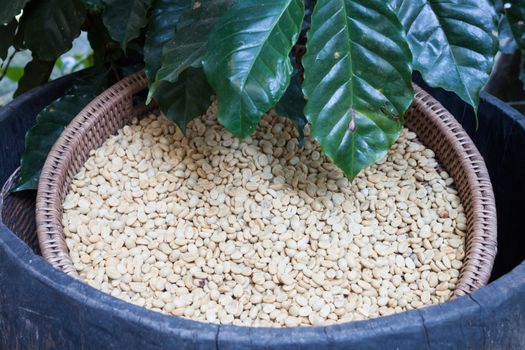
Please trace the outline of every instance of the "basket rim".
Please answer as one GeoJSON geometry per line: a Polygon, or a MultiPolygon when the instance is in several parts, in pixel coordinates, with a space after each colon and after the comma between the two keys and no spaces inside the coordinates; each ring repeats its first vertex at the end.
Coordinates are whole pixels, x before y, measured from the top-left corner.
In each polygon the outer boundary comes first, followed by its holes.
{"type": "MultiPolygon", "coordinates": [[[[419,108],[425,111],[436,125],[444,134],[450,146],[459,158],[462,170],[467,174],[468,195],[474,197],[472,215],[467,215],[470,230],[467,234],[466,251],[471,253],[465,257],[458,281],[455,287],[454,296],[468,294],[478,289],[488,282],[497,250],[497,224],[495,200],[489,176],[484,161],[473,142],[462,127],[448,111],[428,93],[414,84],[415,92],[414,100],[411,108],[419,108]]],[[[56,182],[67,170],[70,159],[67,155],[72,142],[83,135],[80,131],[85,130],[86,123],[93,123],[116,102],[131,97],[148,87],[144,70],[125,78],[113,85],[89,103],[72,121],[64,130],[52,148],[43,167],[38,187],[36,209],[37,236],[43,257],[55,267],[69,275],[79,279],[79,276],[69,256],[62,227],[62,211],[53,208],[62,208],[59,192],[61,184],[56,182]]],[[[462,203],[464,198],[460,192],[462,203]]]]}

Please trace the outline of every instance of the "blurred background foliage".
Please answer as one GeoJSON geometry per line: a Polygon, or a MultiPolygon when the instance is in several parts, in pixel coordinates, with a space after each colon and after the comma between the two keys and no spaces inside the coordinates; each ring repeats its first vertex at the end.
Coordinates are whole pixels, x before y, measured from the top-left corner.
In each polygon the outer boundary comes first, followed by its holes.
{"type": "MultiPolygon", "coordinates": [[[[17,51],[11,47],[5,60],[0,60],[0,107],[4,106],[13,99],[13,95],[17,87],[17,83],[23,75],[26,64],[32,60],[32,53],[28,50],[17,51]]],[[[82,32],[80,36],[73,41],[73,47],[57,59],[50,77],[51,80],[56,79],[62,76],[93,66],[94,62],[93,56],[93,52],[88,41],[86,32],[82,32]]]]}

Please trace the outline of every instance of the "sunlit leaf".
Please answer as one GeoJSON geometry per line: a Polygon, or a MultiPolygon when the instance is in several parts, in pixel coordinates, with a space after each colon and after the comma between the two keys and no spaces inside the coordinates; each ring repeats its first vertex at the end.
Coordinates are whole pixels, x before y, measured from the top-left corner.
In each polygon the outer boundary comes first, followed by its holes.
{"type": "Polygon", "coordinates": [[[311,133],[320,144],[323,150],[345,173],[350,178],[355,177],[362,169],[385,156],[388,150],[400,134],[402,126],[402,116],[411,103],[413,94],[411,83],[411,56],[402,27],[395,14],[384,0],[329,0],[317,3],[312,18],[311,28],[308,34],[307,51],[303,59],[305,74],[303,89],[307,99],[305,114],[311,126],[311,133]]]}
{"type": "Polygon", "coordinates": [[[252,134],[263,114],[279,101],[288,87],[293,68],[289,58],[289,54],[299,35],[304,15],[304,6],[301,0],[245,0],[237,3],[221,18],[210,36],[208,53],[204,61],[204,68],[209,81],[217,94],[218,106],[217,116],[222,125],[235,135],[242,138],[252,134]]]}
{"type": "Polygon", "coordinates": [[[424,79],[429,85],[440,87],[455,93],[476,110],[479,103],[479,93],[488,81],[493,65],[498,46],[498,38],[497,17],[491,0],[455,0],[451,1],[429,0],[395,0],[391,2],[396,10],[400,19],[406,30],[409,44],[414,58],[413,63],[414,69],[420,71],[424,79]]]}

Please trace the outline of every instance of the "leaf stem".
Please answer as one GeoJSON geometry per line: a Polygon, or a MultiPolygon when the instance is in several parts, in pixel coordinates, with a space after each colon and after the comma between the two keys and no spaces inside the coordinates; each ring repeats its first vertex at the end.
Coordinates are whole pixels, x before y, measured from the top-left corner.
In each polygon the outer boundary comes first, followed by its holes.
{"type": "Polygon", "coordinates": [[[15,50],[5,62],[6,62],[5,68],[2,68],[2,72],[0,76],[0,81],[2,81],[5,77],[7,73],[12,60],[18,51],[19,50],[15,50]]]}

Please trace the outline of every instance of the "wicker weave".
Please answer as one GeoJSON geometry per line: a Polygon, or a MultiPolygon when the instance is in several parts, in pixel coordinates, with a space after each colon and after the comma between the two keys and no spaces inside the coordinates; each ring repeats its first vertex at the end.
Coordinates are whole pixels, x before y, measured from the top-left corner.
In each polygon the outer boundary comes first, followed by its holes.
{"type": "Polygon", "coordinates": [[[35,195],[34,191],[25,191],[13,193],[10,190],[16,185],[20,172],[20,168],[17,168],[12,174],[5,183],[0,194],[0,210],[2,223],[9,228],[9,230],[22,240],[32,249],[35,254],[41,255],[36,232],[36,224],[34,215],[35,209],[35,195]]]}
{"type": "MultiPolygon", "coordinates": [[[[472,292],[487,283],[491,272],[496,252],[496,219],[495,202],[489,177],[483,160],[473,143],[459,124],[440,104],[417,86],[414,101],[405,116],[405,125],[415,132],[423,143],[434,151],[442,164],[455,180],[467,217],[466,256],[454,294],[461,295],[472,292]]],[[[145,76],[142,72],[124,79],[103,93],[84,108],[65,130],[50,152],[41,174],[38,190],[36,210],[37,232],[42,253],[46,260],[56,267],[73,276],[79,277],[68,254],[64,238],[62,222],[62,204],[72,180],[87,159],[91,150],[98,147],[111,135],[126,124],[135,114],[132,99],[133,95],[145,89],[147,85],[145,76]]]]}

